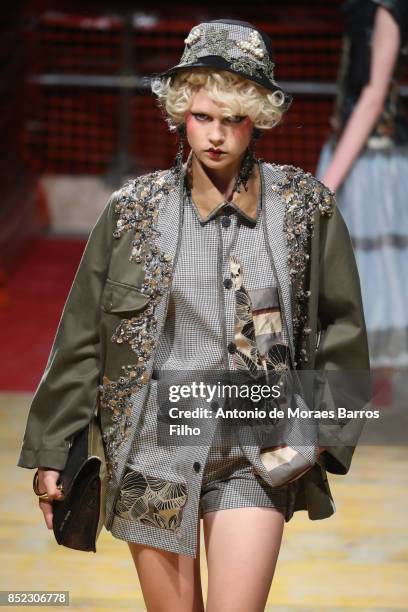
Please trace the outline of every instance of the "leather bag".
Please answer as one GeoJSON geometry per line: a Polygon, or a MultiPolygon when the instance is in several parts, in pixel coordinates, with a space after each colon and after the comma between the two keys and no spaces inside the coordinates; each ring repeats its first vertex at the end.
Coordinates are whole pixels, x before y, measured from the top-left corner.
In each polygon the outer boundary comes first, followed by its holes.
{"type": "Polygon", "coordinates": [[[58,544],[77,550],[96,552],[96,543],[105,519],[106,477],[106,464],[100,427],[97,415],[93,414],[90,423],[74,437],[69,452],[66,465],[60,476],[58,483],[63,485],[64,499],[53,501],[53,531],[58,544]]]}

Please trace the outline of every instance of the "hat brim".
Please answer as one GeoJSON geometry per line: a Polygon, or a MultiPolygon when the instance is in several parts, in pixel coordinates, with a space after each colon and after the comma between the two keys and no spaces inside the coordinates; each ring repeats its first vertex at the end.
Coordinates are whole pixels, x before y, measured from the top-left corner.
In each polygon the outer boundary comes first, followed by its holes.
{"type": "Polygon", "coordinates": [[[216,70],[224,70],[237,75],[247,80],[252,81],[272,92],[280,91],[284,95],[286,104],[290,104],[292,100],[292,96],[288,94],[277,84],[264,77],[257,74],[252,75],[232,69],[228,61],[219,56],[210,55],[201,57],[195,62],[187,64],[179,64],[163,72],[154,74],[154,77],[158,78],[171,76],[183,70],[191,70],[195,68],[212,68],[216,70]]]}

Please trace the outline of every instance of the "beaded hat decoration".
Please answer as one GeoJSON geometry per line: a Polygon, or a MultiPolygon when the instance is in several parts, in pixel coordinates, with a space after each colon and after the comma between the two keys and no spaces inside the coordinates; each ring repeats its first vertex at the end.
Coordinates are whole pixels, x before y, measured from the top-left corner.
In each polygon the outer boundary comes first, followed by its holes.
{"type": "Polygon", "coordinates": [[[217,70],[226,70],[258,84],[273,92],[281,91],[283,98],[283,110],[287,110],[292,100],[291,96],[283,91],[274,79],[274,66],[271,42],[269,36],[248,22],[236,20],[222,19],[202,23],[193,27],[185,40],[185,48],[179,63],[166,71],[155,75],[155,79],[171,76],[182,70],[196,68],[213,68],[217,70]]]}

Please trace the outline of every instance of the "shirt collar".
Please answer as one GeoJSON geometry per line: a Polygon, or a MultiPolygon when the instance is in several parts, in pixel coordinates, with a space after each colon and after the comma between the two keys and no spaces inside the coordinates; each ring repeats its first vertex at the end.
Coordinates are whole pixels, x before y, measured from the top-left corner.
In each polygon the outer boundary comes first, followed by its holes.
{"type": "Polygon", "coordinates": [[[247,192],[242,185],[240,193],[234,192],[231,200],[227,201],[215,186],[205,172],[201,164],[191,150],[187,163],[187,179],[190,183],[191,195],[192,204],[201,224],[207,223],[211,219],[218,215],[227,206],[233,208],[237,214],[242,216],[246,220],[255,225],[259,216],[260,204],[260,174],[258,164],[254,164],[253,170],[247,184],[247,192]]]}

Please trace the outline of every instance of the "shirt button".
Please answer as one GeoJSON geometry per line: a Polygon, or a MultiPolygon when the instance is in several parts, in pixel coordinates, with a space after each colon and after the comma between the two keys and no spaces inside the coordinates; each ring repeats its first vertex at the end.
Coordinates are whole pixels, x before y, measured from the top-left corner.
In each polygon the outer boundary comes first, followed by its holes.
{"type": "Polygon", "coordinates": [[[197,472],[199,472],[200,468],[201,468],[201,466],[199,462],[194,462],[193,465],[193,469],[197,472]]]}
{"type": "Polygon", "coordinates": [[[221,218],[221,223],[224,228],[228,228],[229,227],[231,223],[231,220],[228,215],[227,217],[226,215],[221,218]]]}
{"type": "Polygon", "coordinates": [[[224,278],[223,284],[226,289],[230,289],[232,286],[232,280],[230,278],[226,278],[225,280],[224,278]]]}
{"type": "Polygon", "coordinates": [[[219,405],[217,401],[213,400],[210,405],[212,409],[214,409],[215,410],[219,408],[219,405]]]}
{"type": "Polygon", "coordinates": [[[234,342],[230,342],[227,347],[229,352],[229,353],[233,354],[235,353],[237,348],[235,343],[234,342]]]}

